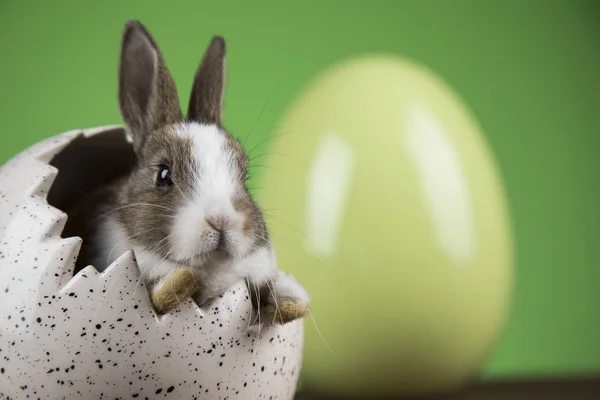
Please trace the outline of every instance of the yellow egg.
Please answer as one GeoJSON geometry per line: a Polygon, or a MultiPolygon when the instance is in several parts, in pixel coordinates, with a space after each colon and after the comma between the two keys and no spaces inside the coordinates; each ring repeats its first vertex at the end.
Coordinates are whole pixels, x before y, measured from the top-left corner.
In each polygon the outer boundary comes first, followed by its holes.
{"type": "Polygon", "coordinates": [[[281,267],[295,275],[310,293],[313,320],[307,318],[303,376],[306,388],[334,394],[383,394],[430,393],[454,389],[477,375],[503,330],[511,293],[513,257],[509,216],[499,173],[476,120],[450,88],[428,70],[405,60],[388,57],[368,57],[342,62],[322,75],[295,101],[274,134],[267,169],[261,177],[258,199],[265,211],[281,267]]]}

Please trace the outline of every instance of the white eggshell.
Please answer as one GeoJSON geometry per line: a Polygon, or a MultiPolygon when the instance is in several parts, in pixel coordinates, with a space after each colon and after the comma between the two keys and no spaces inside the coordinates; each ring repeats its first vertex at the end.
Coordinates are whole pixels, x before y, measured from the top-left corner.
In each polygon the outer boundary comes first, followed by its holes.
{"type": "Polygon", "coordinates": [[[163,316],[157,316],[152,308],[146,288],[139,284],[140,273],[132,252],[126,253],[101,274],[91,265],[73,277],[73,270],[81,242],[79,238],[60,238],[67,215],[48,204],[47,195],[57,175],[57,169],[50,165],[51,159],[77,138],[122,133],[121,127],[105,127],[89,130],[67,132],[37,144],[12,159],[0,169],[0,398],[74,398],[97,399],[107,398],[244,399],[293,399],[302,362],[303,321],[257,330],[247,330],[251,307],[245,285],[241,282],[208,306],[200,308],[192,301],[163,316]]]}

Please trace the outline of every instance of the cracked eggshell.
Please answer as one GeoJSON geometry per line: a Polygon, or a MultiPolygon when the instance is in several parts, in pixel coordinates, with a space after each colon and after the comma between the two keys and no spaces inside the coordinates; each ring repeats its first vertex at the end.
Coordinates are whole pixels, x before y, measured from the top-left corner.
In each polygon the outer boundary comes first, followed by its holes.
{"type": "MultiPolygon", "coordinates": [[[[293,399],[301,366],[303,335],[302,320],[279,327],[262,328],[259,332],[247,329],[251,306],[245,285],[241,282],[220,298],[200,309],[192,300],[160,318],[153,311],[146,288],[139,283],[140,273],[132,251],[125,253],[101,274],[92,265],[73,276],[73,268],[81,243],[80,238],[60,238],[68,215],[48,203],[48,194],[60,171],[51,165],[53,159],[74,142],[92,138],[119,137],[123,144],[124,131],[119,127],[106,127],[88,130],[67,132],[34,145],[5,164],[0,171],[0,398],[155,398],[164,396],[174,398],[293,399]]],[[[71,164],[74,171],[84,164],[71,164]]]]}

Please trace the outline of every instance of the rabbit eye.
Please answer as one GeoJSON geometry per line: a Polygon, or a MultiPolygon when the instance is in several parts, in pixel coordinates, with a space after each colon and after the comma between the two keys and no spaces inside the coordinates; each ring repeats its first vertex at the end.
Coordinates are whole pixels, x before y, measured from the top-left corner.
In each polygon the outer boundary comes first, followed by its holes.
{"type": "Polygon", "coordinates": [[[169,167],[165,165],[160,165],[156,180],[156,186],[159,187],[172,186],[173,182],[171,176],[171,172],[169,167]]]}

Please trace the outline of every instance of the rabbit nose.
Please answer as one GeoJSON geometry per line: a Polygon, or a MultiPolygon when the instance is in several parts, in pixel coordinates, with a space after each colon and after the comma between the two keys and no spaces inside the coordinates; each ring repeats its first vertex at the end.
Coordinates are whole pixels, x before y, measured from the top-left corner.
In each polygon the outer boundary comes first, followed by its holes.
{"type": "Polygon", "coordinates": [[[225,230],[226,230],[229,225],[229,221],[225,218],[221,217],[209,217],[205,219],[209,226],[210,226],[215,230],[220,233],[221,233],[225,230]]]}

